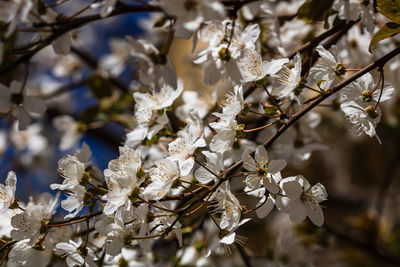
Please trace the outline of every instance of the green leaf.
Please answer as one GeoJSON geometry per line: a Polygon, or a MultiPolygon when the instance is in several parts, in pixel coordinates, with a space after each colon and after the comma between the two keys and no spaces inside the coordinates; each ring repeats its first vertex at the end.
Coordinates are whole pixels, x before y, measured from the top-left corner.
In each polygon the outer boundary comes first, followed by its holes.
{"type": "Polygon", "coordinates": [[[369,50],[371,51],[372,48],[379,42],[383,40],[393,36],[399,33],[400,31],[400,24],[398,24],[394,22],[388,22],[377,32],[375,34],[372,39],[370,43],[369,50]]]}
{"type": "Polygon", "coordinates": [[[277,114],[278,109],[279,108],[273,105],[268,105],[268,106],[264,108],[264,110],[265,114],[269,115],[273,115],[277,114]]]}
{"type": "Polygon", "coordinates": [[[396,22],[400,23],[400,0],[377,0],[377,7],[378,11],[391,20],[395,22],[396,22]]]}
{"type": "Polygon", "coordinates": [[[316,21],[320,21],[325,20],[325,18],[330,14],[332,3],[333,5],[333,0],[307,0],[306,2],[302,4],[298,10],[298,17],[304,20],[308,23],[312,23],[316,21]]]}

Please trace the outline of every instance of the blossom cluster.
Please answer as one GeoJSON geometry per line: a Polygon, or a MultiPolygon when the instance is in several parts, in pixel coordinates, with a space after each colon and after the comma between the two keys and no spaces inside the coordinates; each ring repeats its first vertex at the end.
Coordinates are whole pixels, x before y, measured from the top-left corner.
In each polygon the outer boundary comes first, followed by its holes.
{"type": "MultiPolygon", "coordinates": [[[[381,102],[390,101],[395,94],[395,87],[384,82],[395,80],[384,76],[384,62],[373,70],[355,73],[350,68],[364,66],[372,60],[372,54],[360,48],[357,52],[369,54],[358,56],[346,40],[312,44],[306,49],[300,49],[301,40],[307,38],[304,28],[316,32],[324,32],[320,24],[307,24],[299,18],[290,19],[281,14],[283,10],[297,10],[301,6],[295,1],[245,1],[157,0],[130,6],[115,0],[97,1],[85,8],[96,14],[96,20],[139,8],[161,12],[160,18],[148,18],[166,38],[160,41],[151,36],[141,39],[131,36],[112,42],[112,53],[98,61],[96,73],[89,77],[87,83],[101,107],[95,119],[107,118],[102,121],[82,121],[69,115],[56,116],[53,120],[54,128],[62,134],[58,149],[64,151],[76,147],[84,132],[113,120],[128,118],[128,129],[124,141],[119,147],[119,157],[109,161],[107,169],[101,170],[94,162],[91,148],[85,143],[75,152],[58,159],[59,182],[50,184],[51,194],[46,194],[37,199],[31,198],[25,203],[16,197],[17,177],[13,171],[9,172],[4,185],[0,183],[0,213],[9,224],[1,227],[4,257],[13,266],[29,266],[34,262],[43,267],[60,260],[65,260],[68,266],[135,266],[150,266],[157,261],[152,251],[158,241],[176,239],[180,249],[176,252],[183,265],[208,266],[212,264],[210,254],[224,252],[236,243],[243,246],[244,240],[236,231],[251,221],[263,219],[274,210],[287,215],[294,224],[307,220],[319,228],[325,223],[322,202],[328,199],[327,191],[322,183],[311,184],[302,174],[288,176],[285,167],[289,164],[303,164],[315,150],[325,151],[327,147],[316,131],[322,120],[321,110],[312,109],[327,98],[330,107],[343,114],[341,118],[353,134],[379,138],[375,130],[382,116],[381,102]],[[168,52],[174,37],[193,39],[192,53],[186,57],[201,71],[203,87],[214,88],[209,97],[198,88],[192,88],[178,73],[168,52]],[[132,62],[136,77],[125,94],[132,99],[127,117],[117,116],[124,99],[122,92],[108,92],[107,85],[119,82],[118,78],[132,62]],[[201,249],[195,248],[195,239],[208,241],[201,249]],[[242,200],[243,194],[253,201],[253,206],[242,200]],[[194,220],[204,216],[203,222],[198,224],[194,220]],[[220,88],[227,88],[222,95],[220,88]],[[218,93],[224,97],[218,101],[218,93]]],[[[0,9],[0,18],[5,24],[0,45],[3,62],[7,59],[12,40],[26,29],[44,26],[51,30],[38,31],[34,38],[52,46],[60,61],[51,69],[55,77],[70,76],[76,82],[83,78],[74,73],[79,67],[78,59],[71,54],[78,44],[70,32],[58,24],[65,17],[50,5],[38,0],[13,0],[0,9]],[[58,31],[52,32],[49,25],[54,25],[58,31]]],[[[24,78],[12,80],[8,85],[0,84],[0,112],[14,123],[13,141],[34,155],[45,149],[47,140],[40,136],[36,121],[54,105],[48,98],[31,95],[28,71],[24,78]]],[[[376,17],[372,1],[350,1],[334,0],[326,19],[327,27],[338,27],[337,23],[354,27],[348,38],[359,35],[364,37],[374,31],[376,17]]],[[[391,48],[392,43],[383,45],[381,50],[391,48]]],[[[64,23],[80,16],[79,12],[64,23]]]]}

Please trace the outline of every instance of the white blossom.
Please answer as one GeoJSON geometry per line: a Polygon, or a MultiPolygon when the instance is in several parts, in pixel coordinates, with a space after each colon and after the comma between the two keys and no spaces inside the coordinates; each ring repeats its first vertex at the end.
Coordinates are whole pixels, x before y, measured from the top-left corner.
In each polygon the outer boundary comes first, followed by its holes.
{"type": "Polygon", "coordinates": [[[256,51],[251,49],[244,49],[239,64],[243,77],[243,82],[251,82],[261,80],[265,78],[265,76],[275,74],[282,68],[283,64],[287,63],[289,59],[285,58],[269,61],[263,61],[260,54],[256,51]]]}
{"type": "Polygon", "coordinates": [[[173,183],[179,176],[179,171],[177,163],[169,160],[170,159],[165,159],[157,163],[155,167],[154,167],[149,170],[149,174],[151,182],[142,193],[143,195],[156,200],[160,199],[166,195],[172,187],[173,183]]]}
{"type": "Polygon", "coordinates": [[[83,247],[70,239],[68,243],[64,242],[56,243],[55,250],[59,255],[67,255],[66,262],[69,267],[82,266],[91,267],[95,267],[98,265],[93,262],[96,260],[96,255],[90,247],[83,247]]]}
{"type": "Polygon", "coordinates": [[[260,189],[258,188],[262,185],[269,191],[274,194],[278,193],[279,189],[278,184],[280,180],[280,172],[286,165],[286,160],[274,160],[268,161],[268,158],[266,150],[264,146],[261,145],[257,147],[254,158],[249,155],[243,155],[242,159],[243,161],[243,165],[247,172],[244,172],[246,185],[245,191],[260,189]]]}
{"type": "Polygon", "coordinates": [[[15,80],[13,80],[8,88],[2,84],[0,84],[0,95],[2,96],[0,99],[0,111],[5,112],[11,111],[9,112],[19,121],[18,128],[20,130],[26,130],[31,121],[30,113],[35,114],[41,115],[46,111],[46,107],[43,101],[38,97],[26,95],[27,88],[22,88],[23,84],[15,80]]]}
{"type": "Polygon", "coordinates": [[[342,75],[344,70],[344,66],[340,63],[341,61],[339,55],[338,50],[336,46],[332,46],[331,53],[322,46],[320,44],[316,49],[319,54],[321,58],[320,62],[310,69],[310,75],[314,80],[316,82],[323,81],[321,84],[321,88],[326,89],[330,87],[334,82],[336,77],[342,75]]]}
{"type": "Polygon", "coordinates": [[[189,174],[193,167],[195,162],[193,155],[195,151],[198,147],[204,147],[206,144],[204,138],[195,136],[189,129],[185,131],[179,131],[178,136],[173,142],[169,143],[168,148],[170,155],[167,159],[178,162],[178,164],[181,175],[185,176],[185,175],[189,174]]]}
{"type": "Polygon", "coordinates": [[[133,149],[125,147],[120,147],[120,154],[119,159],[111,160],[108,165],[108,169],[104,170],[104,175],[109,191],[103,198],[107,202],[103,210],[104,214],[109,215],[113,213],[118,209],[124,206],[126,210],[130,210],[131,204],[129,197],[140,185],[144,181],[144,177],[139,177],[137,174],[141,166],[140,149],[133,150],[133,149]]]}
{"type": "Polygon", "coordinates": [[[359,135],[364,133],[371,137],[377,134],[376,133],[375,129],[381,117],[381,112],[380,107],[374,108],[379,99],[379,103],[387,101],[394,95],[395,89],[391,86],[384,86],[383,91],[380,89],[374,91],[375,85],[371,74],[367,73],[343,89],[343,96],[344,100],[340,106],[346,118],[350,123],[355,133],[359,135]]]}
{"type": "Polygon", "coordinates": [[[5,183],[5,185],[1,184],[0,185],[0,213],[2,213],[7,210],[14,201],[15,199],[15,192],[16,188],[17,180],[16,174],[14,172],[10,171],[7,176],[5,183]]]}
{"type": "Polygon", "coordinates": [[[205,156],[207,161],[204,166],[207,168],[201,167],[200,167],[195,171],[194,175],[198,181],[202,184],[206,184],[211,181],[215,181],[219,178],[214,175],[219,175],[220,173],[224,168],[223,162],[223,158],[222,154],[218,153],[214,153],[209,151],[204,151],[202,152],[205,156]]]}
{"type": "Polygon", "coordinates": [[[282,194],[276,195],[276,204],[277,208],[289,214],[290,218],[293,222],[298,223],[302,221],[307,217],[317,226],[322,226],[324,219],[323,213],[319,203],[327,199],[327,194],[324,186],[318,183],[312,187],[306,179],[303,176],[299,175],[281,179],[280,186],[282,189],[282,194]]]}
{"type": "Polygon", "coordinates": [[[53,120],[53,124],[56,129],[62,133],[62,134],[59,145],[59,150],[64,151],[74,147],[81,137],[82,134],[79,131],[78,124],[72,117],[67,115],[57,117],[53,120]]]}

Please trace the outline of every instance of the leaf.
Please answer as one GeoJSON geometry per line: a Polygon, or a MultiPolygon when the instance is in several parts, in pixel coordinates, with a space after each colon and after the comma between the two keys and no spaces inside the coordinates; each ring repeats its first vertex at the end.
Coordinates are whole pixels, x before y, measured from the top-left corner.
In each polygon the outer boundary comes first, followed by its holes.
{"type": "Polygon", "coordinates": [[[298,17],[304,20],[308,23],[312,23],[316,21],[321,21],[325,19],[330,13],[331,7],[333,3],[333,0],[307,0],[306,2],[302,4],[298,10],[298,17]]]}
{"type": "Polygon", "coordinates": [[[377,0],[377,7],[378,11],[391,20],[395,22],[396,22],[400,23],[400,0],[377,0]]]}
{"type": "Polygon", "coordinates": [[[393,36],[399,33],[400,31],[400,24],[398,24],[394,22],[388,22],[377,32],[375,34],[370,42],[369,51],[379,42],[383,40],[393,36]]]}

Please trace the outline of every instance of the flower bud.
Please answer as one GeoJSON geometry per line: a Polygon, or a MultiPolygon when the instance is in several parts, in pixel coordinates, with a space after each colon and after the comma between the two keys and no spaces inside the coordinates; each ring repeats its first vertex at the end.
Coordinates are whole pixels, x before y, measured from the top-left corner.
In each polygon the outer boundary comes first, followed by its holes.
{"type": "Polygon", "coordinates": [[[335,73],[337,76],[341,76],[345,74],[346,73],[346,69],[344,65],[342,64],[337,64],[335,69],[335,73]]]}
{"type": "Polygon", "coordinates": [[[231,55],[229,49],[225,48],[223,48],[219,51],[218,55],[219,53],[219,58],[223,61],[229,61],[231,57],[231,55]]]}
{"type": "Polygon", "coordinates": [[[132,235],[132,233],[128,232],[126,234],[125,232],[124,240],[124,244],[128,246],[130,246],[133,238],[132,235]]]}
{"type": "Polygon", "coordinates": [[[372,91],[367,89],[368,90],[364,90],[361,94],[363,102],[370,102],[372,99],[373,92],[372,91]]]}
{"type": "Polygon", "coordinates": [[[139,187],[135,187],[131,194],[129,196],[129,200],[130,198],[131,202],[136,202],[141,191],[139,187]]]}
{"type": "Polygon", "coordinates": [[[78,254],[82,256],[82,257],[86,257],[88,255],[88,251],[86,247],[81,245],[81,247],[80,245],[77,249],[78,254]]]}
{"type": "Polygon", "coordinates": [[[127,260],[122,257],[118,260],[118,267],[129,267],[129,264],[127,260]]]}
{"type": "Polygon", "coordinates": [[[375,118],[379,117],[379,113],[376,111],[374,106],[368,106],[365,110],[367,114],[370,118],[375,119],[375,118]]]}

